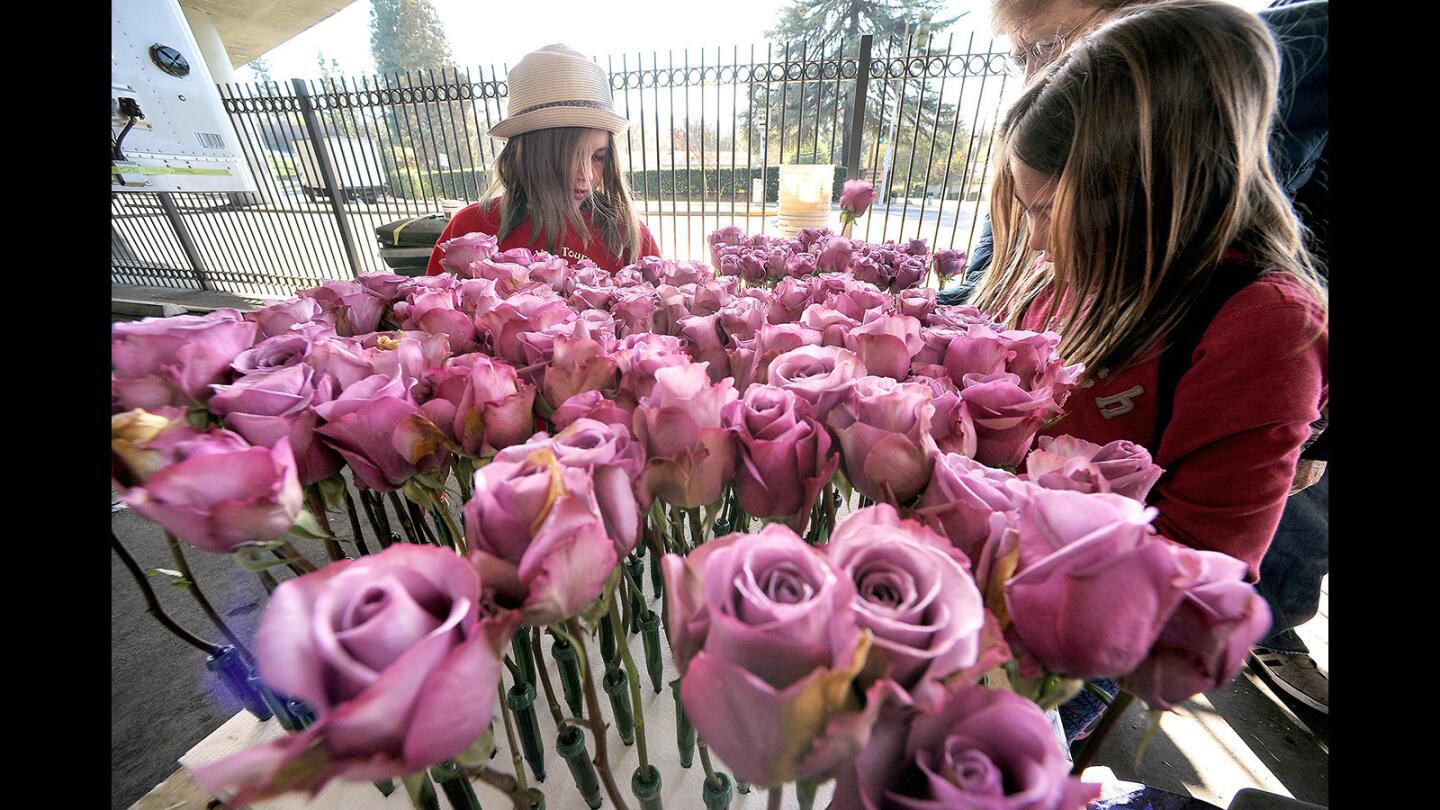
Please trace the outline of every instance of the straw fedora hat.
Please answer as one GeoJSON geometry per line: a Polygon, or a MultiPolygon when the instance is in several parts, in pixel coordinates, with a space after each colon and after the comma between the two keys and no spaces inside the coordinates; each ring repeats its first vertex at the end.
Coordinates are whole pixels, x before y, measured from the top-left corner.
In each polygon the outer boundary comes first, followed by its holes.
{"type": "Polygon", "coordinates": [[[601,67],[577,51],[560,44],[553,44],[525,55],[508,73],[507,117],[488,131],[491,138],[505,139],[535,130],[558,127],[582,127],[602,129],[619,135],[629,127],[629,120],[615,112],[609,77],[601,67]]]}

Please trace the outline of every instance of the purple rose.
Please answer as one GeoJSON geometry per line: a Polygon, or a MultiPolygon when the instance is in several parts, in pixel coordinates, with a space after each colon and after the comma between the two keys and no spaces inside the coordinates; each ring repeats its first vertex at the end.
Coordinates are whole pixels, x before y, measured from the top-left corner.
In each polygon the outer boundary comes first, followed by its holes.
{"type": "Polygon", "coordinates": [[[536,389],[520,380],[512,367],[480,354],[470,354],[450,359],[446,366],[429,373],[422,388],[418,389],[423,403],[421,410],[428,419],[442,430],[447,437],[458,445],[460,452],[473,458],[482,458],[508,446],[522,443],[534,433],[533,407],[536,389]]]}
{"type": "Polygon", "coordinates": [[[932,421],[931,434],[939,450],[944,453],[956,453],[973,458],[977,445],[975,429],[968,410],[964,406],[957,389],[945,374],[943,367],[934,366],[928,367],[922,366],[905,381],[924,385],[931,389],[935,411],[932,421]],[[930,370],[937,376],[927,376],[918,370],[930,370]]]}
{"type": "Polygon", "coordinates": [[[115,412],[139,408],[154,409],[170,405],[189,406],[205,403],[211,393],[211,384],[228,382],[231,364],[239,354],[252,346],[258,333],[258,325],[244,320],[237,310],[221,309],[203,316],[184,315],[112,324],[111,346],[112,368],[112,398],[115,412]]]}
{"type": "Polygon", "coordinates": [[[965,251],[957,249],[946,249],[937,251],[932,255],[932,263],[937,277],[943,282],[965,271],[968,264],[968,257],[965,251]]]}
{"type": "Polygon", "coordinates": [[[681,680],[681,701],[698,732],[739,778],[759,786],[774,786],[798,778],[822,779],[862,749],[879,702],[863,714],[852,685],[864,663],[869,645],[857,628],[851,607],[855,587],[827,558],[784,526],[771,524],[757,534],[732,534],[707,542],[683,558],[669,553],[663,559],[668,632],[681,680]]]}
{"type": "Polygon", "coordinates": [[[305,359],[306,363],[311,366],[320,374],[330,377],[338,388],[343,390],[357,382],[377,373],[366,355],[364,348],[359,341],[353,338],[332,337],[315,341],[305,359]]]}
{"type": "Polygon", "coordinates": [[[360,354],[376,373],[399,376],[408,381],[417,380],[433,369],[441,367],[452,356],[451,344],[445,334],[432,334],[422,331],[373,332],[360,338],[360,344],[365,350],[360,354]]]}
{"type": "Polygon", "coordinates": [[[882,673],[914,697],[935,698],[941,690],[940,683],[977,662],[985,613],[979,591],[966,568],[969,561],[934,531],[915,521],[903,518],[887,503],[852,512],[837,525],[824,550],[829,558],[855,585],[854,609],[859,626],[872,632],[874,639],[867,673],[882,673]]]}
{"type": "Polygon", "coordinates": [[[237,355],[230,365],[237,374],[242,375],[279,369],[303,362],[308,355],[313,344],[310,338],[300,332],[290,332],[266,339],[237,355]]]}
{"type": "Polygon", "coordinates": [[[870,311],[861,326],[851,330],[845,337],[846,348],[856,353],[870,374],[902,380],[907,376],[913,356],[919,352],[924,344],[920,336],[921,326],[919,319],[904,315],[889,315],[870,311]]]}
{"type": "Polygon", "coordinates": [[[544,369],[540,389],[547,407],[554,408],[576,394],[590,390],[599,390],[613,395],[619,383],[619,368],[607,351],[614,338],[592,337],[587,322],[577,321],[571,335],[560,334],[554,338],[553,355],[544,369]]]}
{"type": "Polygon", "coordinates": [[[735,482],[740,505],[749,515],[760,517],[784,517],[795,531],[804,532],[808,517],[821,489],[832,477],[839,464],[839,455],[832,447],[829,433],[814,419],[810,404],[791,392],[768,385],[751,385],[742,398],[726,405],[723,414],[725,423],[736,436],[739,456],[735,482]]]}
{"type": "Polygon", "coordinates": [[[377,329],[386,308],[386,301],[357,282],[329,280],[317,287],[299,291],[299,296],[313,298],[326,313],[333,318],[337,334],[347,337],[368,333],[377,329]]]}
{"type": "Polygon", "coordinates": [[[633,410],[638,402],[653,390],[656,373],[661,369],[673,366],[688,365],[692,362],[684,351],[684,343],[676,337],[646,333],[639,333],[627,337],[619,343],[612,354],[621,373],[621,379],[617,401],[620,405],[628,410],[633,410]]]}
{"type": "Polygon", "coordinates": [[[766,324],[760,327],[752,344],[747,346],[752,352],[750,372],[744,376],[747,383],[769,383],[769,365],[778,356],[804,346],[816,346],[820,344],[821,335],[817,331],[796,323],[766,324]]]}
{"type": "Polygon", "coordinates": [[[736,455],[734,438],[722,423],[721,413],[725,404],[738,398],[729,379],[712,386],[704,365],[692,365],[665,367],[657,371],[652,393],[640,400],[633,417],[633,433],[646,450],[647,464],[639,486],[645,502],[657,497],[667,503],[684,509],[715,503],[735,473],[736,455]]]}
{"type": "Polygon", "coordinates": [[[561,300],[533,294],[521,294],[510,297],[491,310],[476,315],[475,320],[478,332],[486,336],[496,358],[512,363],[523,364],[525,360],[523,348],[517,337],[522,333],[543,331],[557,324],[574,321],[577,317],[575,312],[561,300]]]}
{"type": "MultiPolygon", "coordinates": [[[[1048,670],[1076,678],[1117,677],[1133,671],[1146,656],[1181,598],[1198,578],[1200,563],[1192,552],[1155,535],[1149,523],[1157,512],[1123,496],[1032,488],[1019,498],[1016,513],[1018,572],[1004,583],[1005,602],[1014,632],[1027,652],[1048,670]]],[[[998,546],[987,553],[1000,558],[1012,551],[998,546]]]]}
{"type": "Polygon", "coordinates": [[[644,451],[634,439],[628,427],[622,424],[607,424],[583,417],[567,425],[553,437],[539,432],[526,443],[502,450],[494,460],[498,462],[522,462],[533,451],[542,447],[550,450],[564,466],[581,468],[592,474],[595,494],[608,534],[616,544],[617,559],[628,555],[639,539],[639,509],[632,484],[638,479],[645,465],[644,451]]]}
{"type": "Polygon", "coordinates": [[[477,331],[472,316],[460,308],[457,290],[430,290],[413,295],[405,320],[401,325],[404,330],[417,330],[436,335],[443,335],[447,338],[450,349],[456,353],[465,353],[476,348],[477,331]]]}
{"type": "Polygon", "coordinates": [[[754,297],[740,297],[721,308],[719,324],[726,334],[737,340],[749,340],[753,338],[760,327],[765,323],[769,303],[754,297]]]}
{"type": "Polygon", "coordinates": [[[606,397],[602,392],[593,390],[577,394],[568,399],[552,414],[551,421],[557,429],[562,429],[582,418],[591,419],[599,422],[624,426],[628,429],[632,422],[632,413],[606,397]]]}
{"type": "Polygon", "coordinates": [[[211,412],[220,417],[223,424],[253,444],[274,448],[281,439],[288,439],[297,464],[300,483],[307,486],[330,477],[340,471],[340,458],[314,435],[317,419],[315,406],[331,399],[334,393],[330,378],[320,378],[311,366],[300,364],[243,377],[232,385],[217,385],[208,406],[211,412]]]}
{"type": "Polygon", "coordinates": [[[1244,579],[1248,571],[1247,564],[1219,552],[1193,551],[1204,567],[1199,580],[1188,590],[1165,625],[1145,660],[1120,682],[1123,688],[1143,698],[1152,708],[1166,710],[1194,696],[1226,684],[1237,675],[1252,646],[1267,636],[1271,622],[1271,612],[1265,600],[1244,579]]]}
{"type": "Polygon", "coordinates": [[[932,455],[936,450],[930,431],[934,409],[930,388],[914,383],[899,383],[888,377],[869,376],[855,380],[850,397],[829,412],[827,423],[839,438],[846,477],[858,491],[875,501],[896,504],[907,502],[923,490],[931,477],[932,455]]]}
{"type": "Polygon", "coordinates": [[[219,429],[187,439],[186,457],[158,470],[139,485],[124,490],[121,497],[137,514],[164,527],[178,538],[202,550],[226,553],[245,543],[268,542],[289,531],[302,509],[303,495],[289,441],[282,437],[273,448],[247,446],[238,435],[219,429]]]}
{"type": "Polygon", "coordinates": [[[976,459],[990,466],[1017,466],[1029,451],[1036,434],[1047,421],[1059,413],[1048,388],[1029,393],[1015,383],[1014,375],[998,375],[1009,378],[964,385],[961,389],[960,395],[975,427],[977,439],[976,459]]]}
{"type": "Polygon", "coordinates": [[[971,327],[962,335],[954,336],[949,342],[940,362],[946,368],[950,378],[958,383],[967,375],[988,375],[1006,371],[1008,361],[1014,357],[1014,352],[1000,335],[987,327],[981,325],[971,327]]]}
{"type": "Polygon", "coordinates": [[[817,420],[826,423],[830,410],[849,396],[855,380],[866,375],[866,368],[853,352],[837,347],[803,346],[774,358],[769,367],[769,383],[793,392],[811,404],[817,420]]]}
{"type": "Polygon", "coordinates": [[[821,333],[821,345],[845,348],[845,337],[854,329],[860,326],[860,322],[824,304],[809,304],[801,315],[800,323],[821,333]]]}
{"type": "Polygon", "coordinates": [[[1070,776],[1071,767],[1044,714],[1034,703],[1010,691],[960,683],[936,710],[919,712],[887,711],[874,729],[870,744],[838,779],[832,805],[833,810],[929,810],[933,808],[985,808],[989,810],[1080,810],[1100,795],[1101,786],[1070,776]]]}
{"type": "Polygon", "coordinates": [[[852,218],[856,219],[864,215],[875,199],[876,194],[873,184],[863,180],[847,180],[843,185],[840,199],[841,209],[849,212],[852,218]]]}
{"type": "Polygon", "coordinates": [[[445,434],[428,419],[412,401],[395,396],[381,396],[369,400],[350,411],[326,410],[339,404],[335,402],[320,406],[318,412],[328,422],[317,430],[329,445],[338,452],[350,466],[360,487],[385,492],[394,491],[415,475],[436,470],[448,461],[450,452],[445,434]]]}
{"type": "Polygon", "coordinates": [[[471,264],[488,259],[496,255],[498,251],[498,241],[493,235],[477,232],[473,232],[446,241],[437,245],[442,251],[441,267],[460,276],[465,276],[471,264]]]}
{"type": "Polygon", "coordinates": [[[719,383],[729,373],[729,354],[726,347],[727,340],[719,324],[721,315],[716,313],[705,316],[694,316],[686,318],[679,322],[679,331],[685,342],[687,352],[692,361],[706,364],[712,383],[719,383]]]}
{"type": "Polygon", "coordinates": [[[957,453],[942,453],[935,458],[932,478],[919,503],[918,512],[972,560],[979,560],[984,543],[991,533],[990,519],[992,514],[1013,510],[1014,495],[1007,489],[1006,482],[1016,477],[1005,471],[988,467],[957,453]]]}
{"type": "Polygon", "coordinates": [[[1049,488],[1077,488],[1072,486],[1052,486],[1046,483],[1047,476],[1069,476],[1077,460],[1083,460],[1082,468],[1093,468],[1105,483],[1105,489],[1092,491],[1110,491],[1144,502],[1149,491],[1163,473],[1163,469],[1153,463],[1150,453],[1143,447],[1126,440],[1117,440],[1102,446],[1069,436],[1054,437],[1042,436],[1037,439],[1039,447],[1025,458],[1027,478],[1049,488]]]}
{"type": "Polygon", "coordinates": [[[373,555],[335,563],[278,586],[267,605],[254,643],[260,671],[267,684],[308,704],[320,719],[305,729],[194,769],[196,781],[239,806],[291,790],[306,789],[313,797],[334,777],[370,781],[419,772],[458,755],[484,734],[491,721],[503,650],[519,619],[515,614],[499,614],[482,594],[482,584],[473,567],[447,549],[400,544],[373,555]]]}
{"type": "Polygon", "coordinates": [[[786,324],[796,322],[810,302],[811,288],[805,279],[787,278],[776,285],[767,315],[767,321],[771,324],[786,324]]]}
{"type": "Polygon", "coordinates": [[[901,314],[916,318],[923,323],[936,307],[936,289],[925,287],[927,288],[902,290],[899,295],[897,311],[901,314]]]}
{"type": "Polygon", "coordinates": [[[320,306],[314,299],[301,297],[281,302],[245,314],[246,319],[254,321],[259,329],[260,336],[267,338],[285,334],[298,326],[310,323],[319,323],[329,326],[333,331],[334,323],[333,318],[324,312],[320,306]]]}
{"type": "Polygon", "coordinates": [[[536,448],[519,461],[494,461],[475,472],[473,496],[464,507],[467,556],[479,569],[484,580],[495,588],[498,604],[518,610],[526,624],[537,625],[565,621],[600,596],[610,572],[618,561],[615,544],[607,534],[589,471],[564,465],[549,448],[536,448]]]}
{"type": "Polygon", "coordinates": [[[854,251],[851,241],[843,236],[836,235],[830,237],[824,244],[824,248],[819,254],[816,265],[821,272],[843,272],[850,268],[854,251]]]}

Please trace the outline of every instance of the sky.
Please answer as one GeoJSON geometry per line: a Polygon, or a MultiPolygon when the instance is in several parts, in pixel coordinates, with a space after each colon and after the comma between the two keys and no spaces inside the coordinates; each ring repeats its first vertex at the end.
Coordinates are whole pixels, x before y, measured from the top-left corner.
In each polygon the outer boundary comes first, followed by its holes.
{"type": "MultiPolygon", "coordinates": [[[[478,2],[474,0],[431,0],[446,29],[452,53],[460,66],[513,65],[527,52],[558,42],[599,58],[644,52],[647,58],[658,48],[664,61],[667,50],[674,49],[679,63],[682,49],[691,48],[692,65],[702,47],[712,54],[719,45],[727,57],[733,46],[764,45],[768,40],[765,34],[790,0],[709,0],[698,4],[661,0],[535,0],[531,2],[478,2]]],[[[317,53],[338,61],[342,75],[359,75],[374,71],[369,48],[369,0],[358,1],[264,55],[274,79],[318,76],[317,53]]],[[[989,41],[989,0],[950,0],[947,17],[969,11],[953,28],[960,43],[972,29],[989,41]]],[[[241,68],[237,73],[242,81],[254,81],[253,71],[241,68]]]]}

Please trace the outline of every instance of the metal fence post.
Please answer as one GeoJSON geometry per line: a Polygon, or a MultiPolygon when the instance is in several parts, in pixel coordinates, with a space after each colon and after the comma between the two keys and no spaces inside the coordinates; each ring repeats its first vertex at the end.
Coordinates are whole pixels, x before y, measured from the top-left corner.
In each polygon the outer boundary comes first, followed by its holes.
{"type": "Polygon", "coordinates": [[[846,174],[847,180],[859,179],[860,157],[862,153],[861,144],[863,134],[871,59],[873,35],[867,33],[861,37],[859,60],[850,122],[849,153],[845,156],[846,174]]]}
{"type": "Polygon", "coordinates": [[[202,289],[207,291],[214,289],[209,277],[208,270],[188,228],[183,220],[170,192],[158,192],[158,196],[163,210],[174,231],[202,289]]]}
{"type": "Polygon", "coordinates": [[[337,181],[320,125],[304,79],[291,79],[291,85],[299,101],[308,137],[312,145],[316,161],[330,197],[332,208],[352,272],[356,278],[360,275],[363,265],[347,220],[342,192],[337,181]]]}

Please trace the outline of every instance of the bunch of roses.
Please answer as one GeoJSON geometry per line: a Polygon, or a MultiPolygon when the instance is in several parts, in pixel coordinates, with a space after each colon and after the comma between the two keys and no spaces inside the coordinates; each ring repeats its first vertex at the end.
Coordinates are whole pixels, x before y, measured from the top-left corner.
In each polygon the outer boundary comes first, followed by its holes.
{"type": "Polygon", "coordinates": [[[1082,369],[1059,358],[1059,334],[1008,330],[972,307],[937,306],[933,290],[910,289],[928,261],[924,241],[873,246],[819,230],[777,240],[722,227],[709,237],[716,268],[649,257],[614,274],[527,249],[500,252],[493,237],[475,233],[444,243],[446,274],[418,279],[382,273],[322,285],[260,310],[117,323],[112,330],[112,447],[115,482],[133,508],[195,546],[219,553],[277,538],[301,516],[303,492],[349,469],[362,492],[410,492],[483,460],[464,510],[464,553],[406,546],[329,566],[277,589],[257,644],[263,674],[277,689],[313,704],[321,721],[301,734],[241,754],[201,773],[206,784],[253,798],[330,780],[401,775],[456,755],[488,724],[499,653],[517,625],[564,622],[600,596],[611,570],[634,549],[653,503],[684,510],[730,503],[732,512],[777,521],[757,535],[732,534],[665,561],[670,634],[687,710],[700,732],[742,779],[760,784],[839,776],[836,807],[945,806],[1028,790],[1055,807],[1077,806],[1090,793],[1065,777],[1063,760],[1034,704],[974,684],[1006,659],[1016,689],[1048,703],[1035,684],[1111,676],[1158,708],[1229,680],[1269,617],[1234,559],[1184,548],[1155,534],[1143,499],[1162,473],[1142,447],[1036,436],[1061,410],[1082,369]],[[823,551],[800,540],[840,483],[876,503],[832,527],[823,551]]]}

